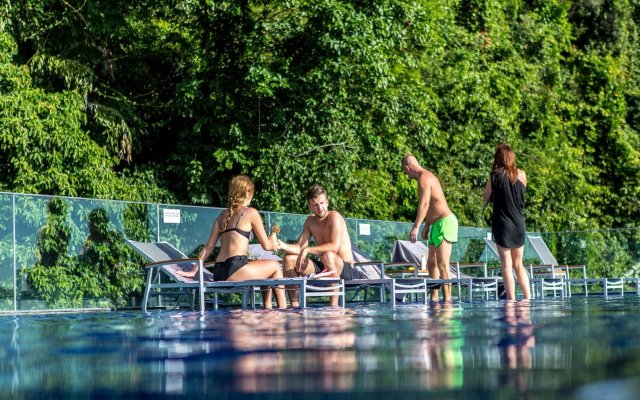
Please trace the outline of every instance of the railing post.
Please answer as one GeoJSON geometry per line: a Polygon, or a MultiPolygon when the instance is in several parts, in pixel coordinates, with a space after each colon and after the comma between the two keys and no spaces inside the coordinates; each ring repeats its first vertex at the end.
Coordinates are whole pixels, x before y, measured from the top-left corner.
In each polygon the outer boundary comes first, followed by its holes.
{"type": "Polygon", "coordinates": [[[13,299],[14,311],[17,311],[17,268],[16,245],[16,219],[15,198],[15,194],[11,194],[12,202],[12,242],[13,264],[13,299]]]}
{"type": "Polygon", "coordinates": [[[199,287],[200,301],[200,310],[201,314],[203,314],[205,310],[205,300],[204,285],[203,260],[198,260],[199,287]]]}
{"type": "Polygon", "coordinates": [[[356,224],[355,225],[355,241],[356,247],[358,244],[359,226],[359,219],[355,219],[356,224]]]}
{"type": "Polygon", "coordinates": [[[267,212],[267,228],[266,230],[269,235],[271,232],[272,225],[271,220],[271,212],[267,212]]]}

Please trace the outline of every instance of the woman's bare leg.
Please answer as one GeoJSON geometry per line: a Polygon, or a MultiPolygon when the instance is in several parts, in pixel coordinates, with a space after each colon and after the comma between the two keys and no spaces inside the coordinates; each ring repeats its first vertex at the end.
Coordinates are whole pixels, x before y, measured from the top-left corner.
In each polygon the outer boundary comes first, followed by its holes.
{"type": "Polygon", "coordinates": [[[529,299],[531,298],[529,277],[526,270],[523,265],[523,259],[524,245],[518,248],[510,249],[511,257],[513,261],[513,267],[521,289],[522,290],[524,299],[529,299]]]}
{"type": "Polygon", "coordinates": [[[261,293],[263,301],[264,308],[267,309],[271,309],[272,307],[272,289],[269,287],[261,287],[261,293]]]}
{"type": "MultiPolygon", "coordinates": [[[[249,262],[244,266],[233,274],[226,280],[231,281],[237,281],[259,279],[278,279],[283,277],[282,269],[279,262],[271,260],[255,260],[249,262]]],[[[285,288],[281,286],[275,288],[277,307],[282,309],[286,308],[285,288]]],[[[264,304],[265,308],[271,308],[271,302],[269,302],[264,304]]]]}
{"type": "Polygon", "coordinates": [[[506,248],[496,244],[502,267],[502,272],[505,289],[507,296],[507,300],[515,300],[515,283],[513,275],[513,266],[511,252],[509,248],[506,248]]]}

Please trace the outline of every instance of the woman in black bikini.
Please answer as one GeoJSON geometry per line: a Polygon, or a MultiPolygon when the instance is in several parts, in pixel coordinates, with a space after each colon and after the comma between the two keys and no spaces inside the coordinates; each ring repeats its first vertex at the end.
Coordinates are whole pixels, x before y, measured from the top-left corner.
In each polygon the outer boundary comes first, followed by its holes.
{"type": "Polygon", "coordinates": [[[525,224],[524,209],[527,180],[525,172],[516,167],[515,154],[511,147],[505,144],[500,144],[496,148],[491,176],[484,189],[483,198],[485,202],[493,202],[492,225],[492,232],[498,251],[502,265],[504,284],[508,300],[515,300],[515,285],[513,273],[515,273],[525,299],[530,299],[529,277],[523,265],[523,255],[525,239],[525,224]]]}
{"type": "MultiPolygon", "coordinates": [[[[247,259],[248,245],[253,231],[263,248],[268,251],[277,249],[273,240],[266,234],[260,214],[256,209],[249,206],[254,194],[254,186],[251,180],[245,176],[236,176],[230,181],[228,195],[228,208],[221,213],[213,225],[209,239],[201,251],[198,258],[204,261],[214,248],[219,238],[220,241],[220,250],[217,256],[213,272],[215,281],[236,281],[256,279],[279,278],[283,277],[281,266],[279,262],[271,260],[256,260],[250,261],[247,259]]],[[[275,288],[276,300],[279,308],[286,308],[284,287],[275,288]]],[[[272,298],[271,290],[263,290],[263,302],[265,308],[271,308],[272,298]]],[[[181,276],[194,277],[198,270],[197,266],[192,271],[180,272],[181,276]]]]}

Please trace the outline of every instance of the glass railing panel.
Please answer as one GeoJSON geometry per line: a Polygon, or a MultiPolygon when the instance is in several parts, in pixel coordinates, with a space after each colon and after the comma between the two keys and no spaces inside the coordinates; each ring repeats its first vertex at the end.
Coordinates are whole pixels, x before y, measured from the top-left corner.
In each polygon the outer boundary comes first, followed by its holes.
{"type": "Polygon", "coordinates": [[[13,195],[9,194],[0,194],[0,310],[6,311],[14,309],[14,261],[13,238],[13,208],[12,203],[13,199],[13,195]]]}
{"type": "Polygon", "coordinates": [[[451,262],[469,263],[486,262],[486,261],[483,257],[483,253],[485,249],[485,245],[484,238],[487,234],[487,229],[483,228],[465,227],[460,225],[458,233],[458,242],[453,245],[451,258],[451,262]]]}
{"type": "Polygon", "coordinates": [[[588,277],[638,277],[640,272],[640,228],[629,228],[627,229],[618,229],[591,231],[546,233],[541,235],[551,252],[560,264],[577,265],[586,265],[588,277]]]}
{"type": "MultiPolygon", "coordinates": [[[[188,256],[196,256],[209,236],[212,225],[224,208],[185,206],[0,193],[0,310],[21,310],[123,306],[135,304],[142,292],[144,265],[147,261],[138,256],[126,244],[125,239],[144,241],[168,241],[188,256]]],[[[640,228],[544,233],[531,232],[527,234],[541,236],[559,263],[572,265],[583,264],[587,266],[588,277],[635,277],[640,275],[640,228]]],[[[407,240],[412,223],[346,218],[347,228],[351,241],[372,259],[389,260],[394,243],[398,240],[407,240]]],[[[499,265],[499,261],[493,252],[487,250],[484,240],[491,228],[460,227],[457,243],[453,245],[451,261],[465,263],[484,261],[491,267],[499,265]]],[[[297,241],[307,215],[261,212],[267,232],[275,223],[281,228],[279,239],[289,242],[297,241]]],[[[527,241],[524,257],[525,263],[540,264],[540,259],[527,241]]]]}
{"type": "Polygon", "coordinates": [[[347,228],[348,234],[351,240],[355,243],[357,243],[358,234],[359,220],[355,219],[345,218],[345,222],[347,226],[347,228]]]}
{"type": "Polygon", "coordinates": [[[166,241],[170,243],[189,257],[197,257],[199,252],[209,238],[213,223],[224,209],[220,208],[197,207],[189,206],[167,205],[159,205],[158,222],[159,230],[158,241],[166,241]]]}
{"type": "Polygon", "coordinates": [[[267,233],[270,233],[272,226],[277,225],[280,229],[280,233],[278,234],[278,238],[283,241],[290,243],[296,242],[302,232],[302,228],[308,215],[302,214],[293,214],[270,212],[260,212],[263,219],[267,233]]]}
{"type": "Polygon", "coordinates": [[[155,229],[155,215],[149,212],[149,204],[89,199],[80,199],[44,196],[21,195],[16,197],[16,261],[18,310],[69,308],[107,307],[126,305],[131,297],[139,293],[143,285],[143,273],[138,259],[132,258],[131,250],[124,240],[128,237],[143,240],[152,236],[155,229]]]}
{"type": "Polygon", "coordinates": [[[354,221],[356,226],[351,235],[351,239],[360,249],[363,253],[367,255],[373,260],[379,260],[387,262],[391,259],[391,253],[394,245],[397,240],[407,240],[411,225],[410,223],[394,222],[374,220],[359,219],[357,220],[351,220],[353,225],[354,221]]]}
{"type": "Polygon", "coordinates": [[[88,246],[93,242],[105,240],[105,235],[115,234],[119,240],[130,239],[140,241],[152,241],[156,233],[156,206],[145,203],[135,203],[116,201],[81,199],[73,199],[69,204],[69,212],[70,225],[73,229],[69,253],[75,255],[80,255],[86,252],[88,246]]]}
{"type": "Polygon", "coordinates": [[[71,234],[71,230],[67,223],[68,209],[68,200],[63,198],[51,201],[52,197],[44,196],[16,195],[15,204],[16,270],[17,282],[16,286],[17,296],[17,310],[45,309],[50,308],[37,289],[49,279],[44,278],[37,280],[45,274],[33,273],[35,268],[45,272],[59,264],[63,269],[67,259],[67,249],[71,234]],[[31,282],[35,275],[37,283],[31,282]]]}

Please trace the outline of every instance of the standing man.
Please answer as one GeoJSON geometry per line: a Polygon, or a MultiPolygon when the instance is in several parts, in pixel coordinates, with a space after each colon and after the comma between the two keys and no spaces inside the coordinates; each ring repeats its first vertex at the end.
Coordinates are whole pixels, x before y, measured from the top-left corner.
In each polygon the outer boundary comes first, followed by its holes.
{"type": "MultiPolygon", "coordinates": [[[[309,208],[312,213],[306,220],[303,226],[303,230],[296,244],[289,244],[278,241],[277,247],[286,253],[283,264],[285,277],[293,277],[319,273],[332,278],[353,279],[353,259],[350,240],[345,219],[336,211],[328,211],[329,201],[325,191],[320,185],[314,185],[309,188],[306,196],[309,208]],[[311,237],[315,240],[316,246],[310,246],[311,237]],[[308,255],[317,256],[309,259],[308,255]]],[[[290,287],[288,291],[292,307],[299,307],[297,291],[290,287]]],[[[330,306],[338,306],[338,296],[330,296],[330,306]]]]}
{"type": "MultiPolygon", "coordinates": [[[[419,205],[413,227],[410,233],[410,242],[416,242],[420,225],[427,219],[421,234],[422,239],[427,240],[429,250],[428,259],[428,269],[430,277],[437,279],[450,279],[450,258],[452,250],[452,244],[458,241],[458,220],[449,208],[442,188],[438,179],[434,174],[420,166],[416,158],[410,154],[406,154],[402,160],[402,168],[409,177],[417,180],[418,184],[419,205]]],[[[443,287],[443,302],[451,302],[451,285],[446,283],[443,287]]],[[[431,301],[438,301],[438,289],[431,289],[430,296],[431,301]]]]}

